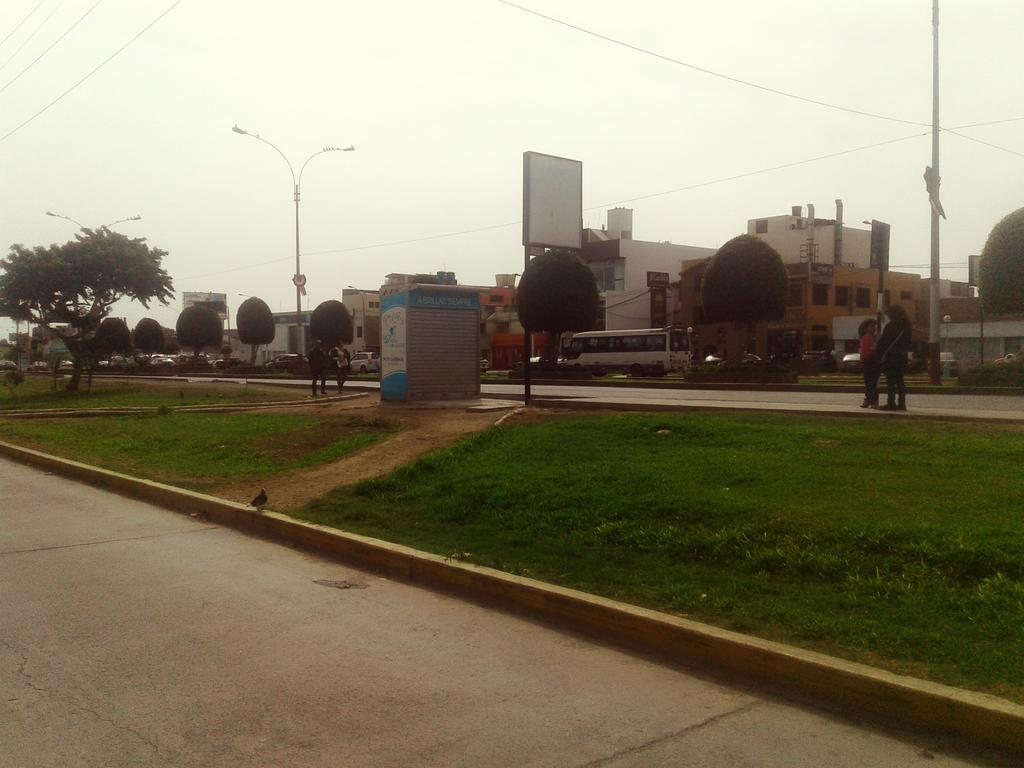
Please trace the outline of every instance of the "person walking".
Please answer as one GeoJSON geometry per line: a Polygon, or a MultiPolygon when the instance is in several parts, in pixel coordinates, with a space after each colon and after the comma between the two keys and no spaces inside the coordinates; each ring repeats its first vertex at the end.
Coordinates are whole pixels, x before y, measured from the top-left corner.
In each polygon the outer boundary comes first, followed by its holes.
{"type": "Polygon", "coordinates": [[[326,376],[327,358],[321,340],[316,340],[314,348],[309,352],[308,359],[312,378],[311,383],[313,399],[317,397],[317,387],[319,382],[321,394],[326,394],[326,376]]]}
{"type": "Polygon", "coordinates": [[[877,322],[873,319],[866,319],[859,325],[859,354],[862,365],[865,396],[860,408],[878,408],[879,402],[878,384],[880,375],[880,369],[874,354],[877,338],[877,322]]]}
{"type": "Polygon", "coordinates": [[[332,368],[336,377],[338,392],[341,393],[344,384],[347,379],[350,368],[350,356],[348,350],[334,345],[329,354],[332,368]]]}
{"type": "Polygon", "coordinates": [[[911,344],[912,327],[906,311],[899,305],[893,305],[888,310],[889,319],[875,348],[875,355],[881,370],[885,374],[887,382],[887,403],[880,409],[890,411],[906,411],[906,391],[904,376],[908,361],[908,354],[911,344]]]}

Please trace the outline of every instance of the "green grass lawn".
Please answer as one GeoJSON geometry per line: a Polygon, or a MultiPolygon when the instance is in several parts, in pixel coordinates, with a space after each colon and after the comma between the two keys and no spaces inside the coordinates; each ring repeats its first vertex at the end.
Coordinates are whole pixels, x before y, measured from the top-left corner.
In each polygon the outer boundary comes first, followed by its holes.
{"type": "Polygon", "coordinates": [[[0,423],[0,439],[98,466],[199,491],[203,491],[239,481],[260,481],[284,473],[333,461],[373,444],[396,430],[388,421],[344,415],[303,415],[268,412],[240,413],[178,413],[79,419],[11,420],[0,423]]]}
{"type": "Polygon", "coordinates": [[[1024,430],[1015,427],[896,422],[875,423],[787,416],[633,415],[577,417],[540,425],[493,429],[382,478],[336,491],[302,511],[308,519],[446,555],[457,552],[474,562],[949,683],[1024,701],[1024,430]]]}
{"type": "Polygon", "coordinates": [[[55,387],[51,376],[27,376],[22,384],[16,387],[0,386],[0,410],[69,409],[92,409],[96,408],[181,406],[188,405],[239,404],[301,398],[307,390],[276,389],[228,383],[186,382],[153,383],[126,379],[95,379],[90,392],[84,377],[79,392],[69,392],[65,390],[67,379],[57,379],[55,387]]]}

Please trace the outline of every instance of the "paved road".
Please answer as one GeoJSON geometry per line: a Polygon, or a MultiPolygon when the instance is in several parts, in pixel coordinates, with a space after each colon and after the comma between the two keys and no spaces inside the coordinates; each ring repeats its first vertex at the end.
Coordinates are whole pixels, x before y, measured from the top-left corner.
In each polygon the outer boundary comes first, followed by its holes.
{"type": "MultiPolygon", "coordinates": [[[[868,414],[881,418],[904,418],[904,413],[899,415],[865,411],[859,408],[862,397],[854,392],[798,392],[730,391],[714,389],[679,389],[561,385],[533,385],[532,394],[536,399],[551,398],[608,404],[643,405],[661,407],[734,409],[830,413],[868,414]]],[[[909,417],[924,416],[933,417],[995,419],[1024,422],[1024,397],[1007,396],[915,394],[908,395],[909,417]]],[[[486,383],[481,386],[483,396],[502,398],[522,398],[523,385],[486,383]]],[[[378,389],[378,383],[371,381],[353,381],[346,386],[351,389],[378,389]]],[[[309,381],[296,380],[284,382],[279,379],[265,382],[309,388],[309,381]]],[[[226,381],[244,381],[225,377],[226,381]]],[[[249,382],[259,382],[258,378],[250,378],[249,382]]]]}
{"type": "Polygon", "coordinates": [[[926,740],[905,741],[706,680],[507,615],[380,577],[0,460],[0,768],[27,768],[52,766],[266,768],[467,766],[637,767],[684,766],[873,767],[978,765],[945,755],[926,740]]]}

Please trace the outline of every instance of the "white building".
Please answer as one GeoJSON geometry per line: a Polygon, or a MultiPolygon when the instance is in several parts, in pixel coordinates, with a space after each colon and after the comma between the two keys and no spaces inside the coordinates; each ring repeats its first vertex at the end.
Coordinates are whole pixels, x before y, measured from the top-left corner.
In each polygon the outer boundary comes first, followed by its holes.
{"type": "Polygon", "coordinates": [[[836,219],[815,218],[814,205],[808,205],[807,217],[803,215],[803,206],[793,206],[789,215],[752,219],[747,221],[747,234],[757,236],[773,247],[780,255],[786,264],[814,262],[843,266],[870,268],[870,229],[860,229],[844,226],[842,216],[842,201],[836,200],[836,219]]]}
{"type": "Polygon", "coordinates": [[[715,249],[655,242],[633,240],[632,209],[615,208],[608,211],[608,227],[601,230],[585,229],[582,257],[594,274],[601,299],[598,322],[599,327],[607,330],[658,327],[670,324],[672,312],[670,286],[678,280],[679,265],[683,261],[706,258],[714,255],[715,249]]]}

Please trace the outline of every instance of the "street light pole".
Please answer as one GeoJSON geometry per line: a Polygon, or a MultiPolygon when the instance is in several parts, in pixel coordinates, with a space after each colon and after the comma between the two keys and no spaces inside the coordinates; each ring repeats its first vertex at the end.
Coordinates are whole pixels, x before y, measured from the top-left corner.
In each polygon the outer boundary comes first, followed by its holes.
{"type": "MultiPolygon", "coordinates": [[[[136,215],[116,220],[107,224],[101,225],[101,228],[109,228],[119,223],[141,220],[141,215],[136,215]]],[[[84,229],[84,225],[78,221],[70,217],[57,213],[46,211],[44,215],[65,219],[75,224],[84,229]]]]}
{"type": "Polygon", "coordinates": [[[934,385],[941,383],[941,374],[939,362],[940,288],[939,284],[940,250],[940,235],[939,218],[941,211],[939,200],[940,169],[939,140],[939,0],[933,0],[933,112],[932,135],[932,165],[925,175],[928,181],[931,213],[930,224],[930,294],[928,365],[930,383],[934,385]]]}
{"type": "Polygon", "coordinates": [[[295,208],[295,273],[292,280],[296,290],[297,351],[300,355],[305,353],[305,346],[302,305],[302,297],[305,293],[305,276],[301,273],[300,258],[300,226],[299,211],[301,178],[306,165],[315,157],[324,153],[337,151],[348,152],[356,150],[354,146],[340,147],[328,146],[308,157],[302,165],[297,178],[291,163],[283,152],[276,146],[269,141],[256,134],[250,132],[236,125],[231,129],[236,133],[257,139],[271,147],[284,159],[292,176],[295,208]]]}

